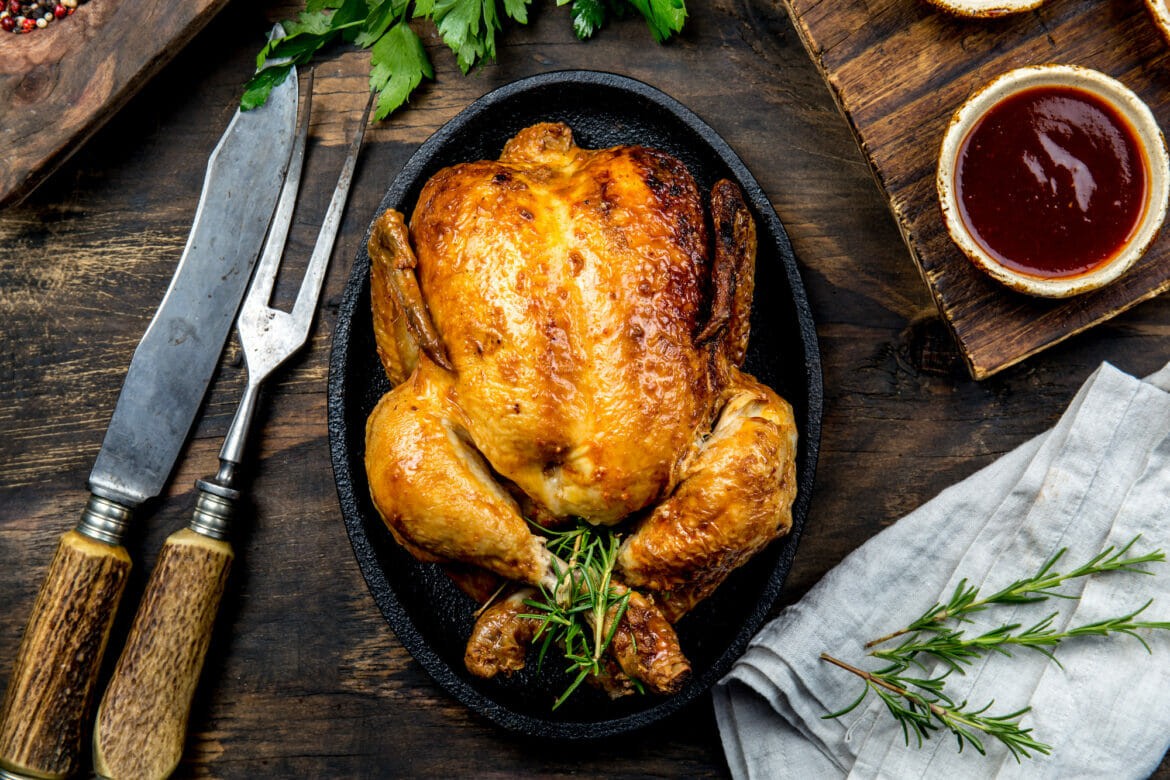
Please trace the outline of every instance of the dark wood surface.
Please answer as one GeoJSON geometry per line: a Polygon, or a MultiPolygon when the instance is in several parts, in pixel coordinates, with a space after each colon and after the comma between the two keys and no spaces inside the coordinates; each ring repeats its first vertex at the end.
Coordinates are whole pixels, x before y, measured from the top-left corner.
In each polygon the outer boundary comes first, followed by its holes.
{"type": "Polygon", "coordinates": [[[792,16],[815,62],[822,70],[871,163],[909,246],[975,377],[985,377],[1170,288],[1170,233],[1164,231],[1143,258],[1112,286],[1065,301],[1051,301],[1009,292],[976,269],[952,242],[942,222],[935,185],[938,150],[953,113],[969,95],[996,76],[1017,67],[1049,63],[1072,64],[1096,69],[1120,80],[1147,103],[1163,126],[1170,117],[1170,82],[1166,77],[1170,51],[1142,0],[1062,0],[1047,3],[1034,12],[1008,16],[991,22],[953,17],[924,2],[851,0],[791,0],[792,16]]]}
{"type": "Polygon", "coordinates": [[[0,54],[0,148],[4,148],[4,165],[0,167],[0,204],[15,202],[36,187],[124,105],[212,19],[228,0],[193,0],[181,3],[164,3],[153,0],[106,0],[82,6],[72,15],[29,34],[5,35],[0,54]]]}
{"type": "MultiPolygon", "coordinates": [[[[649,731],[584,747],[539,744],[503,733],[446,697],[400,647],[365,589],[342,525],[329,463],[325,408],[327,359],[337,303],[362,235],[388,183],[419,143],[477,96],[518,77],[563,68],[609,69],[641,79],[672,94],[703,117],[737,150],[769,195],[792,237],[818,324],[827,392],[821,462],[810,518],[783,601],[793,602],[851,550],[911,509],[1052,424],[1077,387],[1103,359],[1140,376],[1170,360],[1170,301],[1155,299],[981,383],[971,380],[834,100],[780,4],[761,0],[693,0],[686,34],[667,47],[654,46],[636,19],[614,25],[586,45],[571,38],[567,9],[540,3],[528,28],[509,31],[496,63],[463,78],[438,40],[426,39],[439,79],[424,87],[407,110],[369,132],[311,344],[274,379],[263,405],[249,473],[255,517],[234,544],[238,555],[195,705],[180,777],[569,776],[724,776],[727,772],[708,699],[649,731]]],[[[0,681],[7,681],[23,625],[58,536],[75,522],[86,499],[84,486],[135,344],[161,298],[189,228],[208,155],[226,124],[268,23],[291,10],[287,4],[233,2],[88,144],[22,204],[0,213],[0,681]]],[[[197,428],[164,499],[127,543],[135,564],[125,604],[135,603],[164,538],[187,521],[193,507],[193,481],[211,470],[242,386],[244,372],[233,350],[226,356],[197,428]]],[[[343,156],[342,137],[364,102],[365,57],[348,52],[321,62],[302,215],[293,231],[291,257],[305,256],[343,156]]],[[[123,609],[111,643],[124,640],[131,610],[123,609]]],[[[1135,0],[1117,0],[1108,7],[1128,10],[1135,0]]]]}

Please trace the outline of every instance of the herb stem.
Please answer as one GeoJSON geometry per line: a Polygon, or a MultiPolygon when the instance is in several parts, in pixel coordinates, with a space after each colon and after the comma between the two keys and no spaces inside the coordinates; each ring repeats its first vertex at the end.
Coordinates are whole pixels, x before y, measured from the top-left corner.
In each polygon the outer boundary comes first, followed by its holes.
{"type": "Polygon", "coordinates": [[[551,531],[529,521],[534,530],[547,537],[547,547],[553,555],[557,581],[551,591],[544,586],[540,587],[540,598],[526,599],[525,603],[533,611],[519,616],[539,621],[534,639],[544,638],[542,653],[553,642],[561,647],[573,681],[552,706],[556,710],[587,678],[604,674],[603,657],[612,642],[618,623],[624,615],[629,602],[628,589],[613,579],[621,537],[606,529],[596,529],[581,519],[575,526],[566,530],[551,531]]]}
{"type": "Polygon", "coordinates": [[[1075,600],[1079,597],[1054,590],[1069,580],[1110,571],[1152,575],[1142,565],[1167,560],[1161,549],[1141,555],[1129,554],[1140,534],[1119,549],[1110,546],[1088,561],[1064,574],[1054,570],[1068,548],[1056,552],[1032,576],[1017,580],[989,596],[981,597],[978,588],[961,579],[947,603],[936,603],[909,625],[864,644],[870,656],[887,661],[886,667],[869,672],[822,652],[819,658],[860,678],[866,684],[852,703],[823,717],[836,719],[856,709],[872,691],[901,727],[908,746],[912,734],[920,745],[942,726],[956,737],[960,751],[968,744],[982,755],[985,751],[979,734],[990,736],[1004,744],[1018,762],[1034,753],[1050,754],[1051,747],[1032,738],[1032,729],[1020,727],[1020,719],[1031,710],[1027,707],[1004,715],[987,714],[994,701],[977,710],[968,710],[966,702],[957,703],[945,692],[945,680],[952,672],[964,673],[973,660],[995,652],[1010,657],[1012,647],[1024,647],[1039,653],[1060,666],[1054,650],[1066,639],[1127,634],[1151,651],[1140,630],[1170,630],[1170,621],[1142,621],[1137,618],[1152,604],[1152,599],[1128,613],[1059,630],[1053,628],[1060,613],[1055,611],[1024,629],[1020,623],[1003,624],[970,637],[952,624],[970,623],[970,615],[996,605],[1034,604],[1054,597],[1075,600]],[[931,677],[923,657],[933,658],[943,671],[931,677]],[[900,637],[905,637],[895,647],[873,649],[900,637]],[[913,667],[924,671],[922,678],[906,674],[913,667]]]}
{"type": "Polygon", "coordinates": [[[900,696],[906,696],[908,692],[904,689],[889,682],[885,679],[873,673],[861,669],[834,657],[823,651],[820,655],[821,659],[853,674],[864,680],[868,683],[882,687],[900,696]]]}
{"type": "Polygon", "coordinates": [[[864,700],[871,689],[880,697],[890,713],[900,722],[906,740],[913,732],[920,746],[941,725],[956,737],[960,752],[967,744],[981,754],[987,754],[983,744],[976,732],[994,738],[1003,744],[1019,763],[1021,757],[1030,758],[1033,752],[1050,755],[1052,747],[1031,737],[1032,729],[1020,726],[1020,719],[1031,710],[1027,707],[1002,715],[987,715],[993,701],[979,710],[966,710],[966,702],[956,704],[942,691],[945,676],[927,679],[902,678],[897,671],[868,672],[822,652],[820,658],[862,679],[867,684],[861,696],[846,708],[823,717],[837,718],[853,710],[864,700]],[[911,691],[911,686],[926,690],[926,695],[911,691]]]}
{"type": "Polygon", "coordinates": [[[1108,636],[1112,634],[1124,634],[1134,637],[1150,652],[1149,646],[1136,631],[1143,630],[1170,630],[1170,622],[1135,620],[1152,604],[1152,600],[1123,615],[1072,627],[1062,631],[1056,631],[1051,627],[1059,613],[1054,612],[1028,628],[1021,629],[1020,624],[1003,625],[973,637],[968,637],[960,630],[942,630],[923,638],[921,634],[911,637],[893,649],[872,651],[870,655],[890,662],[901,668],[908,668],[919,654],[935,657],[953,669],[961,670],[961,665],[987,652],[998,652],[1010,656],[1009,647],[1024,647],[1044,654],[1059,665],[1059,661],[1053,655],[1053,650],[1066,639],[1090,636],[1108,636]]]}
{"type": "Polygon", "coordinates": [[[1064,574],[1052,570],[1068,550],[1063,547],[1051,557],[1030,577],[1017,580],[989,596],[978,598],[979,588],[968,585],[966,578],[960,581],[947,604],[937,603],[907,626],[868,642],[863,647],[869,649],[899,637],[918,631],[935,631],[938,625],[949,619],[963,620],[967,615],[984,610],[988,605],[1034,603],[1052,597],[1069,598],[1064,594],[1054,593],[1054,589],[1068,581],[1101,573],[1120,571],[1143,574],[1152,573],[1140,568],[1142,564],[1166,561],[1165,553],[1161,549],[1138,556],[1126,557],[1133,545],[1141,538],[1139,533],[1120,549],[1110,546],[1080,566],[1064,574]]]}
{"type": "Polygon", "coordinates": [[[472,614],[476,620],[493,605],[504,591],[511,584],[504,580],[496,589],[472,614]]]}
{"type": "MultiPolygon", "coordinates": [[[[453,53],[461,71],[466,74],[477,64],[495,59],[497,34],[504,30],[507,20],[519,25],[528,24],[530,0],[423,0],[308,0],[297,18],[283,21],[284,34],[270,41],[257,56],[257,71],[245,86],[240,106],[246,110],[264,105],[272,89],[286,78],[294,65],[307,64],[320,50],[339,41],[370,50],[370,90],[378,94],[374,120],[381,120],[403,105],[423,80],[434,78],[434,69],[422,41],[409,22],[427,18],[453,53]]],[[[570,15],[574,32],[582,40],[590,38],[611,18],[635,12],[644,18],[655,40],[662,42],[681,31],[687,17],[685,0],[558,0],[558,5],[571,3],[570,15]]]]}

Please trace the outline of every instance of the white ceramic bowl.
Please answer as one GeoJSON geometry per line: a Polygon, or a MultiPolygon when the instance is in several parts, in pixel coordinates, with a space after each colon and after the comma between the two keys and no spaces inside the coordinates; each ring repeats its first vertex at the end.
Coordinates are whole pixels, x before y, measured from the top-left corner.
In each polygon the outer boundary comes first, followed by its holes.
{"type": "Polygon", "coordinates": [[[1170,181],[1170,162],[1162,132],[1147,105],[1120,82],[1097,71],[1077,66],[1059,65],[1043,65],[1020,68],[1001,75],[973,94],[954,114],[942,143],[936,181],[944,222],[953,240],[975,265],[995,279],[1013,289],[1037,296],[1062,298],[1097,289],[1117,279],[1145,252],[1156,236],[1166,214],[1170,181]],[[1035,276],[1006,267],[980,245],[963,219],[955,183],[958,155],[969,132],[988,110],[1007,97],[1027,89],[1042,86],[1072,87],[1091,92],[1111,105],[1133,130],[1146,163],[1146,201],[1137,226],[1128,239],[1112,257],[1089,271],[1078,275],[1059,277],[1035,276]]]}
{"type": "Polygon", "coordinates": [[[933,5],[942,10],[957,16],[973,18],[991,19],[1036,9],[1043,4],[1046,0],[927,0],[933,5]]]}
{"type": "Polygon", "coordinates": [[[1159,29],[1166,41],[1170,43],[1170,4],[1165,0],[1146,0],[1146,5],[1156,25],[1159,29]]]}

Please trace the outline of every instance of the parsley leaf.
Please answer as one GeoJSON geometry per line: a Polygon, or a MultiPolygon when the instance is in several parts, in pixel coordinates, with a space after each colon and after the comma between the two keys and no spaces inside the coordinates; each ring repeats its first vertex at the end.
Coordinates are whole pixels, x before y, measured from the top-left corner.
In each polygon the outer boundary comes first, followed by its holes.
{"type": "Polygon", "coordinates": [[[283,66],[271,67],[260,71],[246,84],[244,93],[241,99],[241,108],[246,111],[263,105],[272,89],[284,81],[293,66],[289,64],[283,66]]]}
{"type": "Polygon", "coordinates": [[[646,20],[656,41],[662,43],[673,35],[681,30],[687,16],[685,5],[685,0],[628,0],[641,14],[646,20]]]}
{"type": "Polygon", "coordinates": [[[361,31],[355,40],[356,44],[364,48],[373,47],[386,32],[392,24],[403,19],[409,6],[409,0],[383,0],[371,3],[370,10],[361,31]]]}
{"type": "MultiPolygon", "coordinates": [[[[338,40],[371,50],[370,89],[378,94],[375,119],[381,120],[402,106],[424,78],[433,79],[433,69],[422,41],[409,21],[426,19],[435,25],[441,39],[451,49],[463,74],[484,61],[496,58],[496,34],[502,30],[505,18],[522,25],[528,23],[530,0],[306,0],[306,7],[294,20],[284,21],[285,35],[268,42],[257,56],[257,71],[245,86],[240,106],[245,110],[263,105],[272,89],[286,78],[292,66],[307,63],[322,49],[338,40]]],[[[558,7],[571,3],[570,16],[574,32],[582,40],[592,37],[611,16],[623,16],[634,10],[645,19],[655,40],[662,43],[681,30],[687,17],[685,0],[557,0],[558,7]]]]}
{"type": "MultiPolygon", "coordinates": [[[[415,0],[415,18],[428,18],[434,22],[442,39],[456,55],[457,62],[464,74],[485,59],[495,59],[495,35],[502,27],[496,0],[415,0]]],[[[505,15],[521,24],[527,24],[527,7],[532,0],[503,0],[505,15]]]]}
{"type": "Polygon", "coordinates": [[[528,20],[527,15],[527,7],[532,0],[503,0],[506,15],[517,22],[522,25],[527,24],[528,20]]]}
{"type": "Polygon", "coordinates": [[[348,43],[353,43],[370,14],[370,8],[365,0],[344,0],[333,14],[331,24],[334,30],[340,31],[344,40],[348,43]]]}
{"type": "Polygon", "coordinates": [[[424,77],[433,79],[433,69],[420,39],[405,21],[400,21],[388,30],[372,47],[371,58],[370,89],[379,93],[374,118],[379,121],[401,106],[424,77]]]}
{"type": "Polygon", "coordinates": [[[573,0],[570,12],[574,32],[580,40],[585,40],[592,37],[604,24],[607,14],[607,7],[604,0],[573,0]]]}

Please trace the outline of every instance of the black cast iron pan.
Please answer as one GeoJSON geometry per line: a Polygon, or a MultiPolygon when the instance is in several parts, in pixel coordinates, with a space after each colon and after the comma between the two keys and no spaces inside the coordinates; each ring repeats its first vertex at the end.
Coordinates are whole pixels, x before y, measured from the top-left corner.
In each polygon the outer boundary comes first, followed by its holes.
{"type": "Polygon", "coordinates": [[[537,75],[497,89],[468,107],[424,142],[392,183],[377,213],[391,207],[410,215],[423,184],[439,169],[459,162],[497,158],[506,140],[525,127],[541,121],[566,121],[582,148],[640,144],[661,149],[681,158],[706,194],[716,180],[725,176],[739,183],[756,218],[759,238],[755,300],[746,369],[793,403],[799,430],[798,487],[792,531],[736,572],[716,593],[677,625],[682,645],[695,670],[690,684],[674,697],[634,696],[613,702],[584,686],[554,713],[550,706],[569,681],[555,662],[538,671],[534,663],[509,679],[484,681],[467,674],[462,660],[475,606],[436,566],[418,563],[394,542],[370,502],[363,463],[365,419],[383,393],[390,389],[375,352],[369,302],[369,257],[362,241],[340,310],[331,353],[328,400],[332,460],[344,520],[357,558],[372,595],[401,642],[440,685],[463,704],[505,728],[533,736],[564,739],[598,738],[641,728],[680,710],[705,692],[727,670],[759,628],[778,597],[794,557],[808,509],[818,450],[823,396],[819,354],[813,322],[789,240],[768,199],[738,157],[712,129],[677,101],[638,81],[604,72],[572,71],[537,75]]]}

